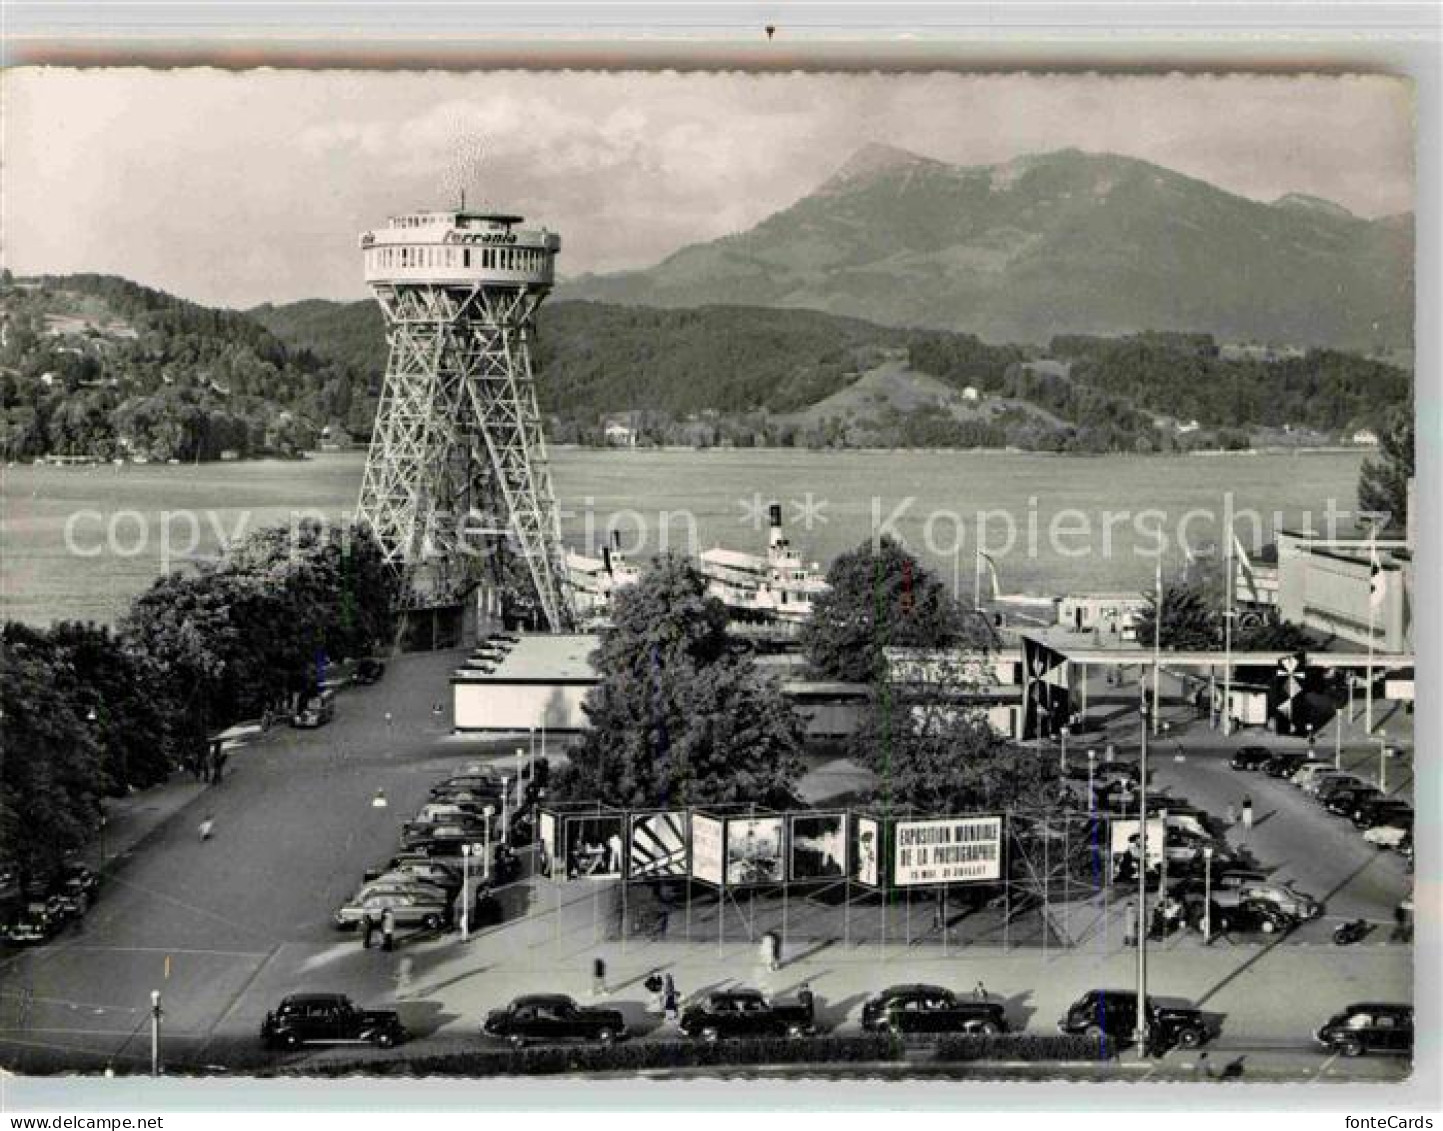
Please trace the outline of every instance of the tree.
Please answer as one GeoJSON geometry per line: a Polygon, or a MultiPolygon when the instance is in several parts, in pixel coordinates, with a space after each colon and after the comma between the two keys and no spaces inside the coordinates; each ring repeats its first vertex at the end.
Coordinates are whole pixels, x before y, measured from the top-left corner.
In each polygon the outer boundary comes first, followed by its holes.
{"type": "Polygon", "coordinates": [[[891,681],[875,685],[852,744],[855,758],[879,777],[875,798],[888,808],[912,808],[921,813],[940,816],[978,811],[998,811],[1012,806],[1049,808],[1059,803],[1059,786],[1055,760],[1018,747],[994,729],[981,711],[967,701],[969,696],[993,682],[989,667],[979,658],[953,655],[891,681]]]}
{"type": "MultiPolygon", "coordinates": [[[[1172,650],[1211,649],[1216,647],[1221,638],[1220,616],[1200,586],[1192,584],[1174,584],[1166,586],[1163,592],[1160,643],[1161,648],[1172,650]]],[[[1151,646],[1154,640],[1154,624],[1157,614],[1156,595],[1148,593],[1146,607],[1137,614],[1135,625],[1137,639],[1142,646],[1151,646]]]]}
{"type": "Polygon", "coordinates": [[[1291,622],[1278,619],[1271,619],[1255,626],[1239,630],[1234,636],[1233,647],[1240,651],[1275,651],[1281,653],[1306,651],[1314,646],[1313,638],[1301,627],[1291,622]]]}
{"type": "Polygon", "coordinates": [[[1400,530],[1406,526],[1408,511],[1408,482],[1416,475],[1415,420],[1410,404],[1391,411],[1386,426],[1379,438],[1378,458],[1365,461],[1360,472],[1358,491],[1359,506],[1362,511],[1383,514],[1389,527],[1400,530]]]}
{"type": "Polygon", "coordinates": [[[801,644],[811,663],[821,672],[840,681],[871,682],[881,678],[884,647],[938,648],[961,642],[985,647],[987,640],[946,591],[942,584],[896,541],[884,536],[875,545],[869,541],[834,560],[826,576],[830,589],[814,602],[812,614],[802,629],[801,644]]]}
{"type": "Polygon", "coordinates": [[[802,728],[774,679],[759,672],[749,656],[726,635],[726,615],[720,602],[705,594],[705,582],[693,563],[672,555],[658,556],[637,582],[612,596],[613,626],[604,631],[593,660],[602,681],[589,692],[583,707],[592,726],[572,755],[570,771],[557,782],[561,793],[618,806],[685,806],[737,802],[785,804],[800,767],[802,728]]]}

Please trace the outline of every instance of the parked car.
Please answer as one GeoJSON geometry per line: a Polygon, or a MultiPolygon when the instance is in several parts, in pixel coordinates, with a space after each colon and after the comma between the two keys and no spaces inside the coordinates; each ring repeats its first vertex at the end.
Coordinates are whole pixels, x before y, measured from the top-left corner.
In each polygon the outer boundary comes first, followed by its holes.
{"type": "Polygon", "coordinates": [[[419,810],[411,823],[417,825],[447,823],[453,820],[460,822],[485,824],[486,816],[485,811],[488,805],[494,810],[499,811],[494,804],[468,801],[432,800],[419,810]]]}
{"type": "Polygon", "coordinates": [[[608,1045],[629,1035],[622,1014],[617,1009],[579,1006],[571,997],[558,994],[538,994],[518,997],[506,1008],[489,1012],[481,1027],[482,1034],[508,1041],[515,1048],[531,1042],[591,1041],[608,1045]]]}
{"type": "Polygon", "coordinates": [[[433,784],[430,789],[431,793],[454,789],[499,789],[500,784],[498,775],[488,768],[484,768],[460,774],[452,775],[433,784]]]}
{"type": "Polygon", "coordinates": [[[345,995],[331,993],[303,993],[286,997],[275,1010],[268,1012],[261,1026],[261,1040],[264,1047],[295,1049],[307,1044],[366,1043],[387,1049],[406,1039],[407,1034],[396,1012],[391,1010],[369,1010],[357,1008],[345,995]]]}
{"type": "Polygon", "coordinates": [[[338,928],[351,928],[361,923],[368,914],[379,924],[385,911],[389,908],[397,927],[420,926],[428,930],[437,930],[449,920],[450,903],[442,894],[432,895],[420,892],[372,895],[347,903],[337,910],[334,917],[338,928]]]}
{"type": "Polygon", "coordinates": [[[1313,760],[1300,764],[1290,777],[1293,784],[1301,788],[1309,784],[1314,777],[1326,771],[1333,772],[1339,772],[1332,762],[1321,760],[1313,760]]]}
{"type": "Polygon", "coordinates": [[[384,873],[373,879],[365,880],[352,897],[354,902],[374,895],[397,894],[414,894],[434,898],[444,898],[449,894],[444,886],[421,879],[413,874],[395,871],[384,873]]]}
{"type": "Polygon", "coordinates": [[[1396,823],[1400,820],[1406,820],[1410,825],[1414,815],[1413,807],[1404,800],[1385,797],[1364,802],[1351,815],[1352,822],[1357,828],[1366,829],[1379,825],[1396,823]]]}
{"type": "Polygon", "coordinates": [[[385,663],[379,659],[371,658],[364,658],[357,664],[354,678],[356,683],[360,685],[371,685],[377,683],[383,678],[386,668],[385,663]]]}
{"type": "Polygon", "coordinates": [[[460,856],[460,845],[467,843],[483,843],[486,829],[480,824],[453,822],[444,823],[408,824],[402,826],[400,846],[403,850],[424,843],[449,842],[455,846],[455,853],[460,856]]]}
{"type": "Polygon", "coordinates": [[[1370,801],[1384,796],[1381,790],[1372,785],[1365,784],[1341,788],[1330,792],[1323,803],[1325,809],[1333,814],[1347,817],[1370,801]]]}
{"type": "Polygon", "coordinates": [[[1338,792],[1370,785],[1367,781],[1355,775],[1347,773],[1341,773],[1322,778],[1314,791],[1314,796],[1318,801],[1326,806],[1327,801],[1338,792]]]}
{"type": "Polygon", "coordinates": [[[1366,841],[1382,849],[1400,849],[1406,841],[1411,845],[1412,825],[1411,820],[1401,820],[1375,825],[1364,831],[1363,836],[1366,841]]]}
{"type": "Polygon", "coordinates": [[[772,1036],[802,1037],[815,1032],[813,1011],[800,1002],[793,1004],[778,1004],[754,989],[736,989],[712,992],[690,1005],[681,1013],[679,1028],[687,1036],[706,1041],[737,1037],[772,1036]]]}
{"type": "Polygon", "coordinates": [[[31,901],[20,913],[15,920],[4,928],[4,937],[8,942],[18,945],[34,945],[47,942],[57,934],[63,924],[50,907],[47,901],[31,901]]]}
{"type": "Polygon", "coordinates": [[[889,987],[869,999],[863,1006],[861,1025],[864,1030],[907,1034],[976,1033],[994,1034],[1007,1031],[1004,1007],[998,1003],[961,998],[946,988],[922,984],[908,984],[889,987]]]}
{"type": "Polygon", "coordinates": [[[1308,763],[1310,759],[1306,753],[1293,751],[1275,753],[1262,767],[1263,772],[1272,777],[1279,778],[1291,778],[1294,773],[1308,763]]]}
{"type": "MultiPolygon", "coordinates": [[[[1135,991],[1117,990],[1092,990],[1080,997],[1058,1023],[1059,1031],[1069,1034],[1085,1034],[1103,1037],[1111,1045],[1120,1046],[1131,1042],[1135,1034],[1138,998],[1135,991]]],[[[1147,1000],[1147,1019],[1150,1033],[1158,1047],[1165,1049],[1173,1047],[1196,1048],[1207,1040],[1210,1035],[1200,1011],[1194,1008],[1163,1005],[1150,996],[1147,1000]]]]}
{"type": "Polygon", "coordinates": [[[460,887],[462,879],[461,871],[447,864],[421,856],[398,854],[383,867],[368,870],[363,879],[369,882],[385,875],[402,874],[449,892],[460,887]]]}
{"type": "Polygon", "coordinates": [[[1246,885],[1240,889],[1241,901],[1259,901],[1273,906],[1295,921],[1304,921],[1319,917],[1323,911],[1323,905],[1313,897],[1286,884],[1273,881],[1246,885]]]}
{"type": "Polygon", "coordinates": [[[1411,1055],[1413,1048],[1413,1007],[1409,1005],[1385,1003],[1355,1003],[1330,1018],[1315,1032],[1315,1039],[1326,1048],[1350,1058],[1372,1052],[1399,1055],[1411,1055]]]}
{"type": "Polygon", "coordinates": [[[1295,918],[1270,901],[1244,897],[1234,904],[1221,903],[1215,900],[1212,912],[1212,924],[1214,931],[1225,934],[1242,933],[1281,934],[1289,930],[1298,922],[1295,918]]]}
{"type": "Polygon", "coordinates": [[[324,690],[309,698],[301,708],[293,716],[291,720],[292,726],[301,729],[312,729],[320,727],[330,722],[335,715],[335,692],[331,690],[324,690]]]}
{"type": "Polygon", "coordinates": [[[1302,781],[1299,786],[1304,794],[1316,797],[1327,781],[1336,778],[1343,778],[1352,783],[1360,780],[1353,775],[1329,765],[1314,772],[1302,781]]]}
{"type": "Polygon", "coordinates": [[[1274,757],[1274,752],[1264,746],[1245,746],[1236,752],[1230,760],[1229,764],[1232,769],[1252,771],[1261,770],[1270,759],[1274,757]]]}

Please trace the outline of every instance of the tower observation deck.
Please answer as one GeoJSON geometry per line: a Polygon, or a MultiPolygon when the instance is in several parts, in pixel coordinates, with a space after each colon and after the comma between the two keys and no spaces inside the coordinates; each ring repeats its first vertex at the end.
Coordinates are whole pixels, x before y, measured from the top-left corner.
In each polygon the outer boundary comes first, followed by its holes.
{"type": "Polygon", "coordinates": [[[436,609],[464,604],[472,590],[512,552],[525,563],[543,616],[553,632],[573,625],[556,505],[534,385],[531,352],[537,310],[552,286],[560,236],[543,228],[523,228],[520,216],[453,210],[394,215],[385,226],[360,236],[366,280],[385,316],[389,351],[384,385],[363,477],[357,516],[374,532],[386,560],[403,576],[407,608],[436,609]]]}

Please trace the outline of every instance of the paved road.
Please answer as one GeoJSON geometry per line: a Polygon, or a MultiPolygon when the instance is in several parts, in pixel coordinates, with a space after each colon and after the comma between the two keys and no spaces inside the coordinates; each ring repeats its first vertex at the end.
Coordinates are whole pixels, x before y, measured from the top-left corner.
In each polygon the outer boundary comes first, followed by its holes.
{"type": "MultiPolygon", "coordinates": [[[[973,947],[944,955],[934,946],[827,946],[793,958],[777,980],[754,968],[755,948],[741,943],[606,943],[604,926],[614,893],[596,882],[525,882],[505,894],[512,920],[463,944],[456,937],[408,939],[396,954],[366,951],[331,927],[330,912],[355,886],[363,869],[393,852],[398,825],[418,807],[431,781],[477,758],[508,754],[516,744],[457,740],[433,713],[454,655],[400,658],[380,686],[342,694],[336,723],[315,732],[283,731],[233,757],[227,782],[201,795],[119,866],[82,931],[0,963],[0,1045],[8,1064],[23,1071],[141,1065],[147,1058],[148,992],[164,992],[167,1060],[174,1066],[242,1069],[275,1062],[256,1048],[256,1027],[277,998],[301,988],[340,990],[369,1005],[396,1001],[423,1048],[449,1049],[473,1041],[483,1012],[526,990],[551,989],[587,996],[591,957],[606,954],[618,1000],[641,1028],[649,1030],[638,982],[653,968],[670,968],[685,992],[733,982],[759,982],[783,994],[808,979],[821,997],[824,1024],[847,1027],[868,993],[893,981],[928,980],[968,988],[979,978],[1006,1003],[1015,1024],[1048,1031],[1069,1001],[1094,985],[1131,985],[1135,954],[1118,946],[1122,932],[1096,932],[1090,945],[1069,951],[973,947]],[[194,828],[207,811],[216,818],[216,839],[200,844],[194,828]],[[385,810],[371,805],[378,789],[388,798],[385,810]]],[[[1174,940],[1152,954],[1153,992],[1199,1000],[1222,1027],[1220,1047],[1299,1066],[1298,1073],[1396,1074],[1399,1062],[1333,1065],[1307,1047],[1307,1034],[1331,1010],[1361,998],[1406,999],[1411,992],[1411,948],[1374,942],[1348,950],[1313,944],[1322,928],[1307,928],[1282,943],[1200,946],[1195,938],[1174,940]]],[[[1284,784],[1247,776],[1260,815],[1251,848],[1329,904],[1330,915],[1389,912],[1408,883],[1395,857],[1379,854],[1284,784]]],[[[1215,735],[1189,737],[1185,762],[1158,762],[1159,782],[1219,811],[1241,788],[1215,735]]]]}

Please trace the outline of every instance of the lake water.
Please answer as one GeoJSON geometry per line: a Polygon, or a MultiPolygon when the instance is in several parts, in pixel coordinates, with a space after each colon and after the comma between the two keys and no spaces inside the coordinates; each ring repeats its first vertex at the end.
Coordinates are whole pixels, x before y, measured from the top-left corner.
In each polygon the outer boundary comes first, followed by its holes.
{"type": "MultiPolygon", "coordinates": [[[[951,584],[956,575],[965,592],[972,588],[975,538],[982,528],[1005,591],[1039,594],[1089,590],[1139,590],[1151,586],[1159,530],[1168,570],[1183,565],[1180,530],[1195,547],[1217,541],[1228,494],[1238,512],[1256,511],[1263,529],[1323,522],[1329,499],[1341,510],[1354,507],[1360,452],[1329,452],[1160,457],[1074,457],[992,452],[624,451],[558,450],[552,460],[567,543],[599,545],[613,524],[627,549],[676,548],[722,546],[759,552],[765,544],[765,503],[781,502],[789,537],[806,559],[824,564],[886,523],[951,584]]],[[[212,556],[227,536],[313,510],[338,519],[355,505],[364,458],[361,453],[320,454],[307,461],[75,468],[20,466],[5,470],[0,492],[0,616],[39,624],[61,617],[113,621],[163,567],[190,552],[212,556]]],[[[1253,522],[1245,516],[1236,527],[1245,544],[1253,541],[1253,522]]]]}

